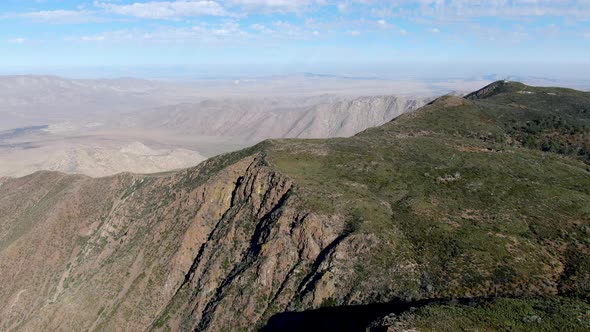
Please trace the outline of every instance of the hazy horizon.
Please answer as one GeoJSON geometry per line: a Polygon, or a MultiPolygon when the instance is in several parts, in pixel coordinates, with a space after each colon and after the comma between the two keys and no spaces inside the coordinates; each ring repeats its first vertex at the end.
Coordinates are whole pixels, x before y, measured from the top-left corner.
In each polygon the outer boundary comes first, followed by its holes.
{"type": "Polygon", "coordinates": [[[590,75],[583,75],[584,69],[577,70],[571,69],[572,65],[559,67],[544,71],[536,70],[528,70],[525,66],[518,68],[511,66],[492,65],[480,68],[444,63],[425,66],[414,62],[402,65],[384,65],[376,64],[372,66],[359,67],[351,66],[345,68],[326,66],[295,66],[288,68],[279,66],[259,65],[254,64],[248,65],[206,64],[200,65],[160,65],[126,66],[31,66],[4,68],[0,66],[0,76],[19,75],[57,76],[74,79],[129,78],[164,80],[185,80],[189,81],[258,78],[265,78],[281,76],[299,76],[304,75],[327,76],[356,79],[409,80],[435,81],[448,80],[472,80],[486,78],[494,79],[527,78],[536,78],[548,80],[590,82],[590,75]],[[430,68],[429,71],[417,72],[413,69],[418,67],[422,69],[430,68]]]}

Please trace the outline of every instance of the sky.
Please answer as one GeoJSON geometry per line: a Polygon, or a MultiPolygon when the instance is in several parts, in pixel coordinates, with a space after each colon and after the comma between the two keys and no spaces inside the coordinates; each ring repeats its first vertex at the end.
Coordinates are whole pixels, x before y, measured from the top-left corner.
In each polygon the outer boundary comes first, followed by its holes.
{"type": "Polygon", "coordinates": [[[504,74],[578,78],[590,77],[590,0],[429,0],[407,1],[350,0],[346,1],[318,0],[195,0],[142,1],[130,0],[1,0],[0,5],[0,73],[39,73],[75,69],[92,73],[122,73],[121,68],[167,72],[175,68],[203,75],[237,72],[253,75],[262,74],[308,72],[348,75],[388,75],[434,77],[504,74]]]}

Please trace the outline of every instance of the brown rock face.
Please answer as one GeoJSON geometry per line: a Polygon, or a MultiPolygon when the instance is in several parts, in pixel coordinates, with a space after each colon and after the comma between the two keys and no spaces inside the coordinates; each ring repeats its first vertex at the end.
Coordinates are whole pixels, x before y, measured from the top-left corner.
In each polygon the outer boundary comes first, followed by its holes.
{"type": "Polygon", "coordinates": [[[193,330],[254,329],[275,313],[303,304],[316,307],[334,295],[338,286],[333,275],[348,265],[347,247],[367,247],[370,243],[356,235],[346,236],[341,216],[319,216],[302,208],[292,181],[269,167],[263,154],[256,154],[237,161],[209,178],[203,175],[216,166],[213,162],[169,176],[148,176],[122,175],[99,179],[53,173],[37,173],[26,178],[4,180],[0,190],[0,330],[36,331],[43,330],[141,330],[152,329],[193,330]]]}

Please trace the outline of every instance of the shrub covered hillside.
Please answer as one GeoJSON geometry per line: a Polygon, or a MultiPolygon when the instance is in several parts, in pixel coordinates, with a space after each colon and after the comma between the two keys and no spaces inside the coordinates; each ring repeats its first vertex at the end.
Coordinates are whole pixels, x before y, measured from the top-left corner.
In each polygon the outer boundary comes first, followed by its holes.
{"type": "Polygon", "coordinates": [[[20,179],[0,179],[0,331],[77,330],[108,331],[131,330],[173,331],[330,330],[512,330],[590,330],[590,167],[587,160],[590,94],[566,89],[529,87],[519,83],[501,81],[463,98],[448,95],[382,126],[372,128],[350,138],[311,140],[270,140],[246,150],[213,158],[192,169],[159,175],[121,175],[98,179],[44,172],[20,179]]]}
{"type": "MultiPolygon", "coordinates": [[[[300,196],[317,212],[345,215],[352,234],[371,234],[378,244],[354,263],[353,274],[344,285],[341,277],[334,278],[340,295],[328,303],[343,304],[385,302],[400,298],[409,300],[475,297],[522,297],[556,295],[578,297],[586,301],[590,295],[590,170],[587,150],[590,143],[590,94],[562,88],[536,88],[513,82],[500,81],[464,98],[445,96],[414,113],[402,116],[383,126],[368,130],[350,139],[323,141],[284,141],[274,147],[270,159],[278,169],[294,178],[302,187],[300,196]]],[[[585,305],[573,324],[580,328],[590,328],[589,306],[585,305]]],[[[521,320],[518,311],[506,310],[518,316],[511,319],[521,320]]],[[[498,329],[495,321],[488,329],[498,329]]]]}
{"type": "Polygon", "coordinates": [[[588,93],[567,89],[531,87],[522,84],[499,81],[482,90],[468,95],[468,99],[507,105],[525,110],[532,109],[528,112],[512,112],[502,115],[501,126],[507,132],[501,137],[495,137],[500,142],[509,142],[531,148],[551,152],[578,157],[590,164],[590,108],[588,104],[588,93]]]}

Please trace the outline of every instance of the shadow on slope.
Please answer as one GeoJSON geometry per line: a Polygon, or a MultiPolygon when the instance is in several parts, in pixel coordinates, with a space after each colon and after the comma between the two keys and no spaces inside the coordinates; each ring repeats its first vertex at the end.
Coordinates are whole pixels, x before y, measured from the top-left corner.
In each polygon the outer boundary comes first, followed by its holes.
{"type": "MultiPolygon", "coordinates": [[[[440,304],[450,301],[436,300],[422,300],[411,302],[395,301],[387,303],[376,303],[365,305],[356,305],[329,307],[299,312],[284,312],[272,316],[260,332],[272,332],[279,331],[283,332],[300,331],[364,331],[375,321],[389,314],[400,314],[407,311],[434,304],[440,304]]],[[[454,303],[467,304],[475,303],[476,299],[467,299],[453,300],[454,303]]],[[[377,332],[382,331],[378,328],[370,330],[377,332]]]]}

